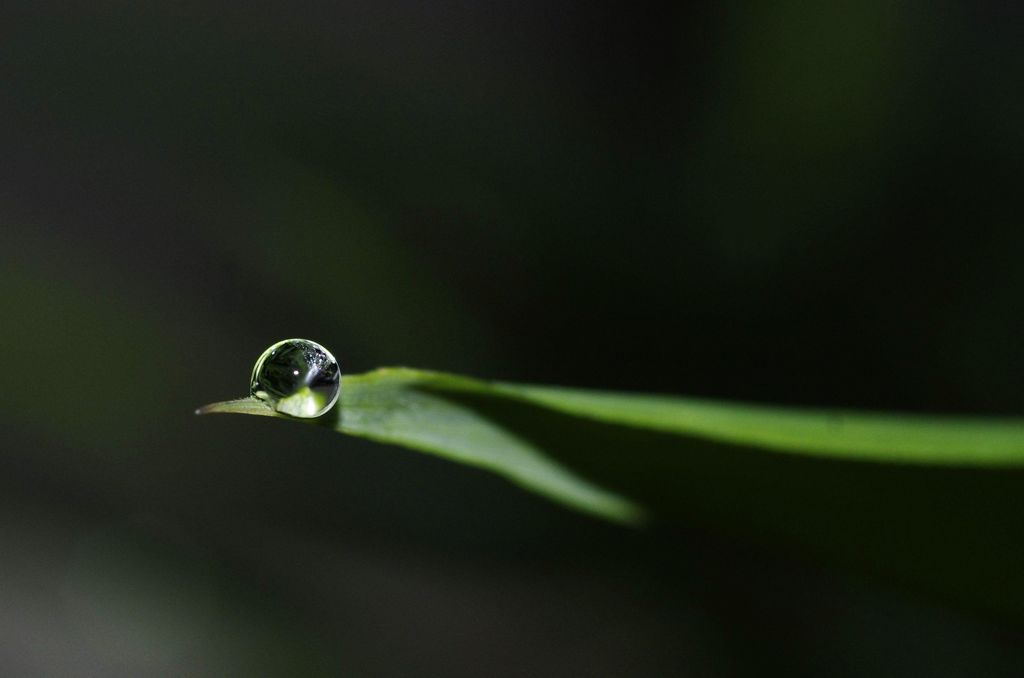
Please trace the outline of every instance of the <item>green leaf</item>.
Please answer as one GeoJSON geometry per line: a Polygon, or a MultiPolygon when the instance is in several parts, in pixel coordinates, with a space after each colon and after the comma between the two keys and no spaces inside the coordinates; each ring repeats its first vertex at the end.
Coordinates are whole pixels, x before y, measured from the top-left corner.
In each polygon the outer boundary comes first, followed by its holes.
{"type": "MultiPolygon", "coordinates": [[[[1024,530],[1020,516],[1024,494],[1024,421],[910,416],[791,409],[680,398],[486,382],[460,376],[402,368],[387,368],[343,378],[340,407],[312,422],[348,434],[420,450],[498,473],[515,483],[575,509],[621,523],[699,526],[773,545],[784,544],[814,556],[982,610],[1024,622],[1024,530]]],[[[205,406],[198,412],[231,412],[282,417],[262,402],[248,398],[205,406]]]]}

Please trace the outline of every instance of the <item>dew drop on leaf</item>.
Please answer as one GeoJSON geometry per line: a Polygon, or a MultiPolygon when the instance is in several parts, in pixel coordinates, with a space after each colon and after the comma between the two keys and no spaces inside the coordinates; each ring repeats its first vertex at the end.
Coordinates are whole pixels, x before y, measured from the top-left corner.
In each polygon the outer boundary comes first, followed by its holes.
{"type": "Polygon", "coordinates": [[[277,411],[294,417],[311,418],[323,415],[337,402],[340,392],[340,372],[338,364],[333,355],[318,343],[303,339],[287,339],[270,346],[258,359],[253,370],[250,388],[251,396],[268,403],[277,411]]]}

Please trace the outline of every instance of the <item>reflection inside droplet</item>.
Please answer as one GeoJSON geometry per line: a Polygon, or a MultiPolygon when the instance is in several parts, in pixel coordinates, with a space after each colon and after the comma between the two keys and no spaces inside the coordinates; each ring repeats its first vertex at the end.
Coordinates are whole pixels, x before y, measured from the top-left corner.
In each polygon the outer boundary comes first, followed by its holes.
{"type": "Polygon", "coordinates": [[[303,339],[289,339],[277,343],[268,348],[257,361],[252,374],[250,392],[252,396],[268,403],[277,411],[294,417],[307,418],[318,417],[330,410],[340,395],[340,372],[337,362],[331,353],[318,343],[303,339]]]}

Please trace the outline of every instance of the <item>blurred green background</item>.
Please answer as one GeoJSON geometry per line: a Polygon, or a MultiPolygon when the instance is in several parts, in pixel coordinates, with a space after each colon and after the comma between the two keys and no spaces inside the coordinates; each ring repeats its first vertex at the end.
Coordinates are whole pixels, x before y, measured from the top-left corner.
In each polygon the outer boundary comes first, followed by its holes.
{"type": "Polygon", "coordinates": [[[677,8],[629,3],[35,2],[12,0],[0,7],[0,609],[0,671],[6,675],[743,676],[1022,675],[1022,631],[774,550],[701,531],[641,534],[572,514],[481,472],[305,427],[247,418],[194,418],[195,406],[244,394],[252,363],[266,346],[284,337],[307,336],[331,348],[348,374],[395,363],[511,380],[822,406],[1023,415],[1024,243],[1019,197],[1024,161],[1024,9],[998,2],[725,3],[677,8]]]}

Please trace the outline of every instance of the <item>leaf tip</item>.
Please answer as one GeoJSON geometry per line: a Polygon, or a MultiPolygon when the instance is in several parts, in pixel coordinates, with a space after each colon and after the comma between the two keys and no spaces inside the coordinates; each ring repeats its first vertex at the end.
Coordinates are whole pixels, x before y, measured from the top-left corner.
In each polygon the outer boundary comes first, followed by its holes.
{"type": "Polygon", "coordinates": [[[212,403],[200,407],[195,410],[195,415],[202,415],[220,413],[227,413],[246,414],[264,416],[279,416],[271,407],[264,402],[251,397],[212,403]]]}

